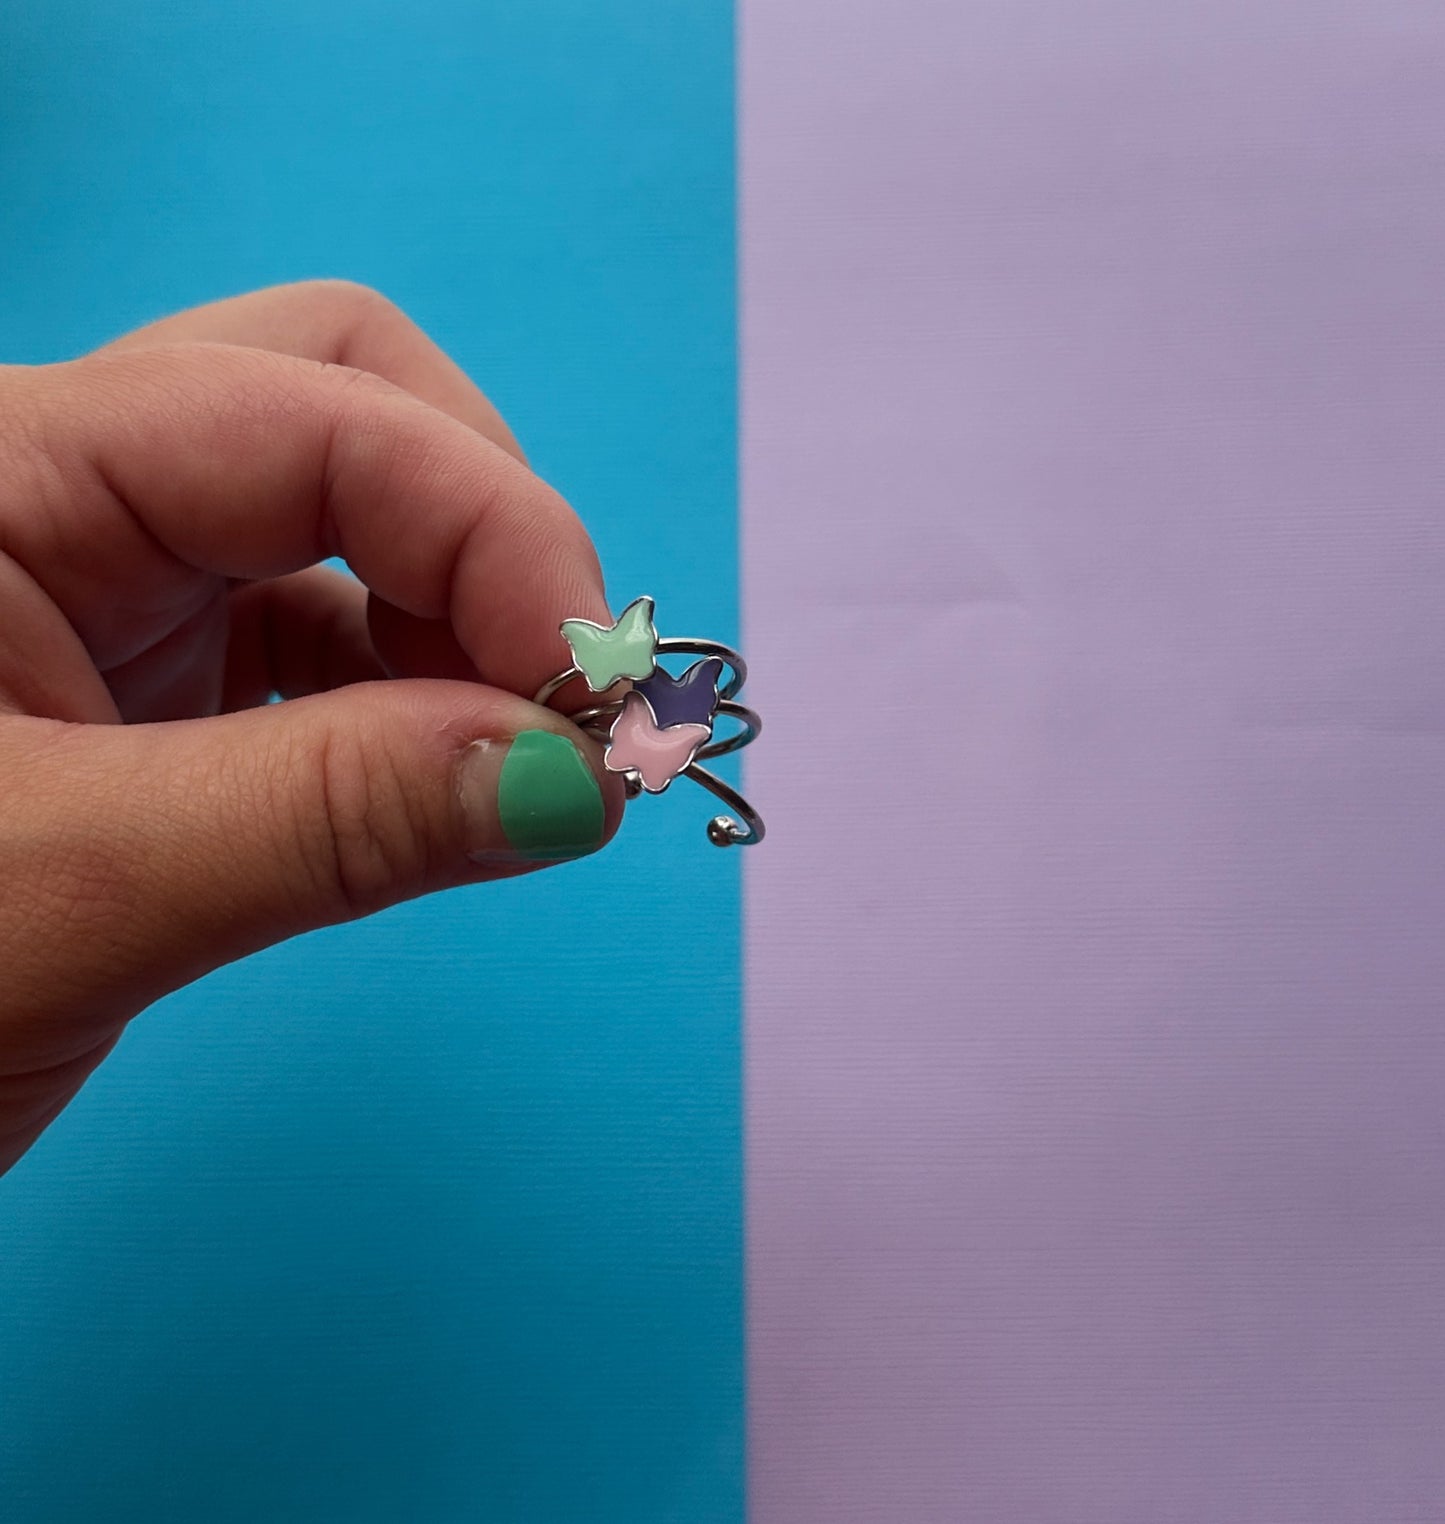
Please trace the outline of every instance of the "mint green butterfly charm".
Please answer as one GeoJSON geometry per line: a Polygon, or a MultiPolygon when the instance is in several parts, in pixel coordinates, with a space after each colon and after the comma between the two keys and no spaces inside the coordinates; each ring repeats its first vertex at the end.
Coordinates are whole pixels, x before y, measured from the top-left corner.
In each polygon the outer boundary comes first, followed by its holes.
{"type": "Polygon", "coordinates": [[[644,680],[655,672],[658,638],[653,619],[655,605],[653,598],[642,596],[630,603],[611,627],[603,627],[583,619],[568,619],[561,624],[561,632],[571,649],[575,665],[592,692],[603,692],[622,679],[644,680]]]}

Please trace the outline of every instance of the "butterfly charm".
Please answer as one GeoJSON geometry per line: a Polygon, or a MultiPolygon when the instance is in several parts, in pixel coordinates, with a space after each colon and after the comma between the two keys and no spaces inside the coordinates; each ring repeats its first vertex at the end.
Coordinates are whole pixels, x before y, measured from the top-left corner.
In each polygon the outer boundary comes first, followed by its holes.
{"type": "Polygon", "coordinates": [[[656,669],[657,633],[653,622],[654,600],[643,595],[630,604],[611,627],[603,627],[583,619],[568,619],[561,624],[561,632],[571,648],[575,665],[593,692],[603,692],[623,678],[639,680],[651,677],[656,669]]]}
{"type": "Polygon", "coordinates": [[[647,701],[659,726],[668,727],[684,724],[702,724],[711,726],[718,701],[718,683],[725,665],[719,658],[709,657],[694,664],[676,678],[659,665],[651,677],[638,683],[637,689],[647,701]]]}
{"type": "Polygon", "coordinates": [[[648,703],[636,689],[626,696],[620,713],[613,724],[603,763],[609,771],[636,774],[646,792],[659,794],[692,762],[698,750],[712,736],[711,724],[684,723],[660,728],[648,703]]]}

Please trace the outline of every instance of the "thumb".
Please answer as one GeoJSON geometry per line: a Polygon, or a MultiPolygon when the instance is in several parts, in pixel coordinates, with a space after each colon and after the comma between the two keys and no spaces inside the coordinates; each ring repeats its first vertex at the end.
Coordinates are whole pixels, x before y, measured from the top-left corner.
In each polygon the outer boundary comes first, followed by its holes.
{"type": "Polygon", "coordinates": [[[502,691],[469,682],[403,681],[368,683],[221,717],[150,725],[65,727],[46,751],[47,797],[65,812],[46,895],[83,903],[85,916],[46,917],[79,945],[48,949],[68,970],[70,996],[87,994],[92,1014],[115,998],[130,1011],[227,961],[294,934],[451,885],[511,875],[594,851],[614,834],[622,814],[622,780],[602,769],[600,749],[560,715],[502,691]]]}

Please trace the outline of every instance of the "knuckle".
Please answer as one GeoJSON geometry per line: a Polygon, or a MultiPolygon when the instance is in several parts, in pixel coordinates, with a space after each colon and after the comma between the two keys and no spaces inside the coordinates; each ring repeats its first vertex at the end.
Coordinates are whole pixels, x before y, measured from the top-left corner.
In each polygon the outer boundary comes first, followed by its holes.
{"type": "Polygon", "coordinates": [[[319,299],[341,304],[363,307],[378,305],[391,306],[390,300],[374,287],[364,282],[345,277],[326,277],[300,283],[300,290],[313,294],[319,299]]]}
{"type": "Polygon", "coordinates": [[[379,323],[390,323],[400,315],[400,308],[380,291],[364,283],[344,278],[329,278],[303,283],[302,289],[308,296],[337,313],[345,325],[354,328],[379,323]]]}
{"type": "Polygon", "coordinates": [[[300,827],[307,847],[303,854],[314,888],[342,919],[365,916],[417,891],[427,876],[425,832],[395,759],[375,737],[332,730],[323,737],[314,765],[319,799],[310,815],[320,825],[300,827]]]}

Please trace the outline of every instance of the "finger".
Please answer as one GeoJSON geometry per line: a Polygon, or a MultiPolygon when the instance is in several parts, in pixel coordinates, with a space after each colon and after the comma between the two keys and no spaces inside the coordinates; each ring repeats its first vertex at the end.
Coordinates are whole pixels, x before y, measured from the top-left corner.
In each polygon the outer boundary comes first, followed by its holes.
{"type": "Polygon", "coordinates": [[[514,874],[595,851],[615,830],[623,811],[620,779],[602,769],[599,748],[552,711],[482,685],[435,682],[368,683],[216,718],[137,726],[68,726],[22,717],[0,728],[0,757],[15,798],[27,801],[22,826],[0,837],[0,867],[15,914],[0,927],[0,954],[9,987],[34,992],[8,1022],[4,1052],[27,1052],[31,1070],[66,1062],[92,1047],[97,1029],[223,962],[300,932],[451,885],[514,874]]]}
{"type": "Polygon", "coordinates": [[[197,307],[159,320],[120,338],[106,348],[117,351],[196,342],[210,342],[261,349],[369,372],[393,383],[472,428],[525,463],[521,449],[495,407],[459,366],[392,302],[371,288],[345,280],[320,280],[278,286],[197,307]]]}
{"type": "MultiPolygon", "coordinates": [[[[214,598],[139,656],[107,672],[105,682],[122,719],[128,723],[154,722],[216,713],[266,702],[272,693],[292,697],[388,676],[373,648],[367,626],[367,593],[359,583],[327,567],[313,567],[285,577],[242,586],[229,593],[219,584],[214,598]]],[[[22,712],[48,713],[32,707],[22,712]]]]}
{"type": "Polygon", "coordinates": [[[0,714],[39,714],[69,722],[113,723],[119,718],[116,703],[72,625],[39,583],[14,560],[0,552],[0,608],[5,611],[0,623],[0,714]]]}
{"type": "MultiPolygon", "coordinates": [[[[120,338],[107,347],[113,350],[149,348],[182,342],[213,342],[252,347],[367,371],[393,383],[470,426],[525,463],[525,456],[496,408],[459,366],[392,302],[370,287],[344,280],[320,280],[283,285],[204,305],[167,317],[120,338]]],[[[424,621],[375,599],[373,634],[391,676],[474,677],[476,672],[445,620],[424,621]]]]}
{"type": "Polygon", "coordinates": [[[218,582],[211,598],[133,658],[106,671],[105,680],[122,720],[128,723],[161,721],[217,713],[220,707],[224,658],[228,637],[227,602],[224,585],[218,582]]]}
{"type": "Polygon", "coordinates": [[[327,567],[312,567],[291,575],[237,588],[230,596],[230,626],[221,705],[228,712],[265,703],[273,692],[290,699],[387,676],[372,643],[368,627],[366,590],[354,580],[327,567]]]}
{"type": "Polygon", "coordinates": [[[7,524],[8,549],[60,606],[92,652],[139,641],[135,605],[162,601],[179,565],[222,577],[260,581],[340,554],[378,597],[417,619],[448,621],[466,655],[488,683],[527,695],[568,662],[558,626],[566,617],[608,618],[596,554],[580,522],[560,497],[509,455],[462,424],[371,375],[254,350],[202,345],[106,354],[43,371],[38,378],[49,458],[64,484],[64,513],[7,524]],[[116,585],[126,586],[127,602],[117,605],[116,585]]]}
{"type": "Polygon", "coordinates": [[[418,619],[373,596],[370,600],[368,614],[370,632],[375,650],[390,676],[445,678],[476,681],[478,676],[474,665],[460,644],[448,621],[418,619]]]}

